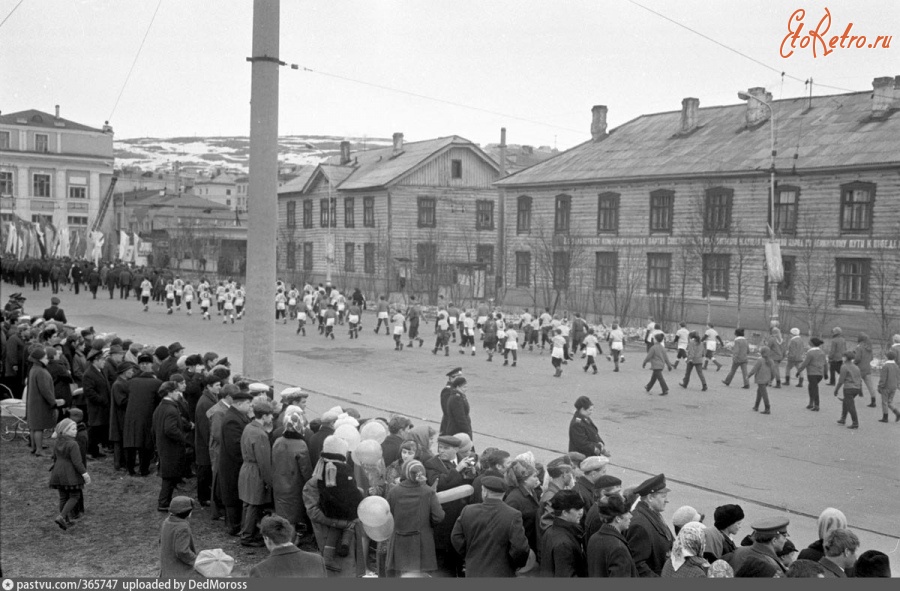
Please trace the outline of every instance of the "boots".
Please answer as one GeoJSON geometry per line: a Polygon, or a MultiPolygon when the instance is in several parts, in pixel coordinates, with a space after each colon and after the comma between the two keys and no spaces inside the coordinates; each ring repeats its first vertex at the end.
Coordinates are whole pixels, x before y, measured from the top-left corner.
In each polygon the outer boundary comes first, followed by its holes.
{"type": "Polygon", "coordinates": [[[803,385],[804,379],[803,377],[799,377],[798,380],[798,384],[797,382],[796,387],[802,387],[803,385]]]}
{"type": "Polygon", "coordinates": [[[875,398],[871,398],[871,402],[867,405],[867,407],[871,407],[873,408],[877,406],[875,398]]]}
{"type": "Polygon", "coordinates": [[[562,374],[562,370],[561,368],[557,368],[554,377],[560,377],[562,374]]]}
{"type": "Polygon", "coordinates": [[[708,391],[708,388],[706,383],[704,382],[702,385],[701,391],[708,391]]]}

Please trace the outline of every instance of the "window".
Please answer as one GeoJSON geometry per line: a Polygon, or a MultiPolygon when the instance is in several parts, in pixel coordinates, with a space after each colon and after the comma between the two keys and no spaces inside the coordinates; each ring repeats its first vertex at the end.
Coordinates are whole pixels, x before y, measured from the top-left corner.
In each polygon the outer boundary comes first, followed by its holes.
{"type": "Polygon", "coordinates": [[[569,252],[563,251],[554,251],[552,261],[552,275],[553,289],[558,290],[567,290],[569,283],[569,260],[570,262],[569,252]]]}
{"type": "Polygon", "coordinates": [[[478,263],[482,263],[486,265],[485,270],[486,274],[490,275],[494,273],[493,262],[494,264],[494,246],[491,244],[478,244],[476,247],[476,260],[478,263]]]}
{"type": "Polygon", "coordinates": [[[520,196],[517,200],[517,234],[529,233],[531,229],[532,198],[528,196],[520,196]]]}
{"type": "Polygon", "coordinates": [[[303,228],[313,228],[313,202],[310,198],[303,201],[303,228]]]}
{"type": "Polygon", "coordinates": [[[705,197],[704,230],[708,232],[727,232],[730,230],[733,193],[733,189],[721,188],[707,189],[705,197]]]}
{"type": "Polygon", "coordinates": [[[313,269],[313,242],[304,242],[303,247],[303,269],[310,271],[313,269]]]}
{"type": "Polygon", "coordinates": [[[363,211],[364,216],[363,223],[364,227],[375,227],[374,197],[364,197],[363,199],[364,213],[363,211]]]}
{"type": "Polygon", "coordinates": [[[798,206],[799,194],[799,187],[785,185],[776,187],[774,208],[775,218],[775,232],[785,234],[795,234],[797,227],[798,206]]]}
{"type": "Polygon", "coordinates": [[[10,149],[10,131],[0,131],[0,149],[10,149]]]}
{"type": "Polygon", "coordinates": [[[0,213],[0,222],[12,222],[13,220],[14,214],[10,213],[0,213]]]}
{"type": "MultiPolygon", "coordinates": [[[[286,224],[288,228],[296,228],[296,201],[287,201],[287,217],[286,224]]],[[[293,268],[292,266],[287,268],[293,268]]]]}
{"type": "Polygon", "coordinates": [[[841,204],[840,221],[842,233],[857,233],[870,232],[872,228],[872,216],[875,194],[875,185],[871,183],[856,182],[841,186],[841,204]]]}
{"type": "Polygon", "coordinates": [[[355,243],[351,242],[346,242],[344,250],[344,268],[345,272],[355,272],[355,243]]]}
{"type": "Polygon", "coordinates": [[[350,228],[355,228],[355,199],[352,197],[347,197],[344,199],[345,219],[345,227],[350,228]]]}
{"type": "Polygon", "coordinates": [[[87,199],[87,192],[86,187],[78,186],[69,186],[69,192],[68,197],[71,199],[87,199]]]}
{"type": "Polygon", "coordinates": [[[230,189],[226,189],[226,196],[231,196],[232,192],[232,190],[230,189]]]}
{"type": "Polygon", "coordinates": [[[418,227],[436,227],[435,203],[435,199],[431,197],[418,197],[418,227]]]}
{"type": "Polygon", "coordinates": [[[531,253],[526,251],[520,251],[515,253],[516,261],[516,287],[529,287],[531,283],[530,281],[531,273],[531,253]]]}
{"type": "Polygon", "coordinates": [[[647,286],[647,293],[656,293],[668,295],[670,290],[671,268],[671,253],[647,253],[647,269],[648,273],[647,286]]]}
{"type": "Polygon", "coordinates": [[[38,152],[49,152],[49,136],[46,134],[41,134],[35,133],[35,150],[38,152]]]}
{"type": "Polygon", "coordinates": [[[51,197],[51,176],[48,174],[41,174],[37,173],[33,175],[33,197],[51,197]]]}
{"type": "Polygon", "coordinates": [[[420,273],[432,273],[436,271],[436,243],[417,243],[417,271],[420,273]]]}
{"type": "Polygon", "coordinates": [[[231,199],[226,199],[226,206],[231,206],[231,199]]]}
{"type": "MultiPolygon", "coordinates": [[[[46,224],[52,224],[53,220],[53,216],[45,214],[32,214],[31,218],[33,223],[41,225],[46,224]]],[[[85,224],[87,223],[86,218],[84,218],[85,224]]],[[[81,219],[79,216],[77,219],[81,219]]]]}
{"type": "Polygon", "coordinates": [[[451,178],[456,179],[462,179],[462,160],[458,159],[451,159],[451,178]]]}
{"type": "Polygon", "coordinates": [[[494,230],[494,202],[491,200],[476,200],[476,230],[494,230]]]}
{"type": "Polygon", "coordinates": [[[703,297],[709,296],[728,298],[730,269],[730,254],[703,254],[703,297]]]}
{"type": "Polygon", "coordinates": [[[5,195],[12,195],[14,187],[13,176],[13,172],[0,172],[0,194],[5,195]]]}
{"type": "Polygon", "coordinates": [[[673,229],[674,197],[674,192],[669,190],[657,190],[650,193],[650,233],[671,233],[673,229]]]}
{"type": "Polygon", "coordinates": [[[836,258],[836,265],[837,286],[836,295],[836,301],[838,305],[856,305],[868,307],[868,299],[870,264],[870,259],[854,258],[836,258]]]}
{"type": "MultiPolygon", "coordinates": [[[[793,302],[794,298],[794,279],[796,260],[796,256],[788,256],[782,255],[783,279],[778,285],[778,299],[793,302]]],[[[764,294],[764,300],[770,300],[770,287],[766,273],[765,277],[764,294]]]]}
{"type": "Polygon", "coordinates": [[[325,198],[320,200],[320,226],[323,227],[336,227],[336,198],[325,198]],[[330,202],[330,208],[329,205],[329,200],[330,202]]]}
{"type": "Polygon", "coordinates": [[[616,252],[597,252],[595,255],[595,289],[601,290],[605,289],[610,290],[615,290],[617,282],[617,265],[618,261],[616,252]]]}
{"type": "Polygon", "coordinates": [[[375,243],[364,243],[364,272],[367,274],[375,274],[375,243]]]}
{"type": "Polygon", "coordinates": [[[296,267],[296,246],[294,241],[288,241],[286,251],[286,265],[287,269],[294,270],[296,267]]]}
{"type": "Polygon", "coordinates": [[[597,233],[616,233],[618,230],[619,216],[619,204],[620,198],[619,194],[613,193],[603,193],[598,196],[598,205],[597,228],[597,233]]]}
{"type": "Polygon", "coordinates": [[[567,195],[558,195],[555,200],[555,206],[554,229],[556,233],[567,233],[570,228],[571,202],[571,197],[567,195]]]}

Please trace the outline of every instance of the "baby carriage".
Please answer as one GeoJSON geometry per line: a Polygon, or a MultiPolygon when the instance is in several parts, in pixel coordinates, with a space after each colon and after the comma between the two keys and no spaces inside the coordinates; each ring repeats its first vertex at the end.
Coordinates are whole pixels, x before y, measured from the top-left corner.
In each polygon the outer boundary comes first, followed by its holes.
{"type": "Polygon", "coordinates": [[[12,441],[18,437],[28,440],[29,432],[27,423],[25,419],[26,413],[26,402],[23,393],[23,399],[15,399],[8,387],[4,385],[0,385],[0,421],[2,421],[2,425],[0,425],[0,438],[4,441],[12,441]]]}

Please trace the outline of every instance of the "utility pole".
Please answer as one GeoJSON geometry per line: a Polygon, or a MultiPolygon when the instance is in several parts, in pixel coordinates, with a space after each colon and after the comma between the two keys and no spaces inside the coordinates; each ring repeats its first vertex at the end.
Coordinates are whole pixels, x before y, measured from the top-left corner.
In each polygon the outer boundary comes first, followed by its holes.
{"type": "MultiPolygon", "coordinates": [[[[498,224],[497,228],[498,236],[497,240],[498,244],[498,252],[496,269],[495,288],[495,298],[505,281],[506,263],[506,243],[505,239],[506,207],[506,189],[501,187],[498,192],[498,224]]],[[[503,179],[506,175],[507,146],[506,141],[506,127],[501,128],[499,166],[499,178],[503,179]]]]}
{"type": "Polygon", "coordinates": [[[249,179],[249,198],[254,199],[254,207],[249,211],[247,238],[247,318],[244,331],[242,374],[272,386],[274,379],[273,351],[274,347],[274,321],[271,304],[276,278],[275,267],[277,223],[278,117],[279,68],[280,0],[254,0],[252,54],[248,59],[252,64],[249,179]]]}

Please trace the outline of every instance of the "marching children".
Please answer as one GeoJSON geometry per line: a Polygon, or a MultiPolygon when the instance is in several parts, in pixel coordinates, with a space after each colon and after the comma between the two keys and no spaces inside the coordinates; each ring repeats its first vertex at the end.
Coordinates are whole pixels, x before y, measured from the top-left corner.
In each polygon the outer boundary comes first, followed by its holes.
{"type": "Polygon", "coordinates": [[[211,293],[206,289],[201,286],[201,291],[199,296],[200,300],[200,305],[202,316],[201,315],[202,320],[210,320],[211,318],[209,313],[209,309],[211,305],[211,293]]]}
{"type": "Polygon", "coordinates": [[[465,348],[467,345],[471,347],[471,355],[476,356],[476,350],[474,338],[476,324],[471,312],[466,312],[461,324],[462,335],[460,343],[460,353],[465,354],[465,348]]]}
{"type": "Polygon", "coordinates": [[[191,283],[187,283],[183,289],[183,296],[187,313],[187,315],[192,315],[192,303],[194,299],[195,293],[195,289],[191,283]]]}
{"type": "Polygon", "coordinates": [[[296,334],[300,334],[302,332],[303,336],[306,336],[306,332],[305,328],[307,320],[307,315],[308,309],[305,303],[301,302],[299,306],[297,317],[298,324],[296,334]]]}
{"type": "Polygon", "coordinates": [[[420,306],[417,304],[415,296],[410,296],[410,304],[407,310],[407,314],[409,318],[409,325],[408,330],[409,342],[408,347],[412,347],[415,340],[419,340],[419,347],[423,346],[424,340],[419,335],[419,328],[422,314],[420,306]]]}
{"type": "Polygon", "coordinates": [[[179,277],[181,276],[176,276],[173,283],[174,287],[174,291],[176,311],[180,311],[181,305],[184,290],[185,282],[179,277]]]}
{"type": "MultiPolygon", "coordinates": [[[[897,363],[896,343],[886,355],[886,361],[881,369],[878,390],[881,396],[883,415],[879,422],[888,423],[888,410],[892,411],[895,416],[895,422],[900,422],[900,411],[894,406],[893,402],[895,394],[900,384],[900,368],[897,363]]],[[[894,335],[895,344],[898,336],[894,335]]]]}
{"type": "Polygon", "coordinates": [[[551,337],[551,330],[553,329],[552,322],[553,318],[549,313],[549,308],[545,308],[545,311],[539,316],[539,325],[541,332],[541,340],[540,347],[543,351],[545,344],[552,344],[551,337]]]}
{"type": "Polygon", "coordinates": [[[504,366],[508,365],[508,357],[509,353],[512,353],[513,360],[512,367],[517,367],[518,333],[511,327],[507,327],[506,330],[506,340],[503,353],[504,357],[504,366]]]}
{"type": "Polygon", "coordinates": [[[680,327],[675,333],[677,344],[677,351],[676,360],[674,364],[674,368],[677,369],[681,359],[687,359],[688,355],[687,351],[690,337],[690,332],[686,327],[686,322],[680,322],[680,327]]]}
{"type": "Polygon", "coordinates": [[[166,284],[164,288],[166,295],[167,314],[173,314],[173,307],[175,299],[175,289],[173,281],[169,279],[166,284]]]}
{"type": "Polygon", "coordinates": [[[224,299],[225,287],[220,280],[216,288],[217,315],[222,315],[224,308],[224,299]]]}
{"type": "Polygon", "coordinates": [[[361,314],[361,310],[359,305],[354,302],[349,306],[348,313],[349,337],[351,339],[358,339],[359,329],[359,325],[361,314]]]}
{"type": "Polygon", "coordinates": [[[343,325],[346,314],[346,308],[347,308],[345,296],[336,289],[332,292],[332,301],[335,305],[337,314],[337,318],[338,324],[343,325]]]}
{"type": "Polygon", "coordinates": [[[152,292],[153,286],[151,282],[145,277],[141,284],[141,303],[143,304],[145,313],[149,310],[149,303],[152,292]]]}
{"type": "Polygon", "coordinates": [[[403,351],[403,344],[401,341],[405,328],[405,324],[406,320],[404,315],[397,309],[392,318],[393,328],[393,338],[395,342],[395,351],[403,351]]]}
{"type": "MultiPolygon", "coordinates": [[[[704,376],[702,372],[702,366],[704,358],[704,348],[701,342],[700,335],[696,332],[689,332],[689,342],[686,354],[686,369],[684,379],[678,384],[685,389],[689,383],[692,370],[695,370],[702,384],[702,391],[707,391],[707,384],[704,376]]],[[[677,360],[675,366],[677,368],[677,360]]]]}
{"type": "Polygon", "coordinates": [[[283,324],[287,324],[287,320],[285,314],[287,298],[282,290],[279,288],[275,295],[276,313],[275,317],[276,321],[280,319],[283,320],[283,324]]]}
{"type": "Polygon", "coordinates": [[[862,376],[859,368],[854,362],[855,355],[853,351],[848,351],[843,354],[843,363],[840,372],[839,377],[834,390],[834,396],[838,397],[839,390],[843,386],[842,410],[840,419],[836,422],[844,426],[848,413],[852,422],[848,427],[850,429],[858,429],[859,425],[857,413],[855,405],[855,398],[862,395],[862,376]]]}
{"type": "Polygon", "coordinates": [[[703,369],[707,369],[710,359],[716,366],[716,371],[720,371],[722,364],[717,361],[714,356],[718,345],[725,346],[717,331],[714,328],[712,323],[708,323],[708,327],[705,333],[704,337],[706,349],[706,360],[703,369]]]}
{"type": "Polygon", "coordinates": [[[585,372],[591,367],[593,367],[593,374],[597,374],[598,371],[595,359],[598,353],[598,340],[593,328],[589,328],[586,336],[583,341],[584,349],[585,347],[586,364],[583,368],[585,372]]]}
{"type": "Polygon", "coordinates": [[[665,337],[663,333],[659,332],[654,337],[654,343],[649,349],[642,366],[644,368],[650,362],[652,373],[650,381],[645,387],[645,391],[649,394],[654,384],[658,381],[662,389],[661,396],[667,395],[669,391],[662,373],[663,366],[672,371],[672,365],[669,359],[663,343],[665,337]]]}
{"type": "Polygon", "coordinates": [[[326,338],[331,337],[333,341],[335,338],[334,333],[334,329],[336,318],[336,312],[333,304],[328,304],[322,314],[322,318],[324,326],[324,337],[326,338]]]}
{"type": "Polygon", "coordinates": [[[485,302],[481,302],[477,308],[477,312],[476,325],[481,334],[480,336],[480,340],[484,340],[484,334],[483,329],[484,325],[487,320],[490,313],[490,309],[485,302]]]}
{"type": "Polygon", "coordinates": [[[437,322],[435,346],[433,350],[433,354],[436,355],[441,348],[445,348],[445,356],[449,356],[449,324],[446,311],[441,311],[438,316],[437,322]]]}
{"type": "Polygon", "coordinates": [[[564,352],[566,345],[566,339],[562,334],[562,330],[557,327],[554,331],[551,343],[552,347],[551,352],[551,362],[556,371],[554,377],[560,377],[562,374],[562,365],[564,361],[564,352]]]}
{"type": "Polygon", "coordinates": [[[236,286],[234,304],[235,305],[236,317],[237,319],[241,319],[244,310],[246,293],[239,283],[236,286]]]}
{"type": "Polygon", "coordinates": [[[294,284],[292,284],[290,289],[287,294],[288,316],[291,321],[295,320],[297,313],[297,305],[299,293],[294,284]]]}
{"type": "Polygon", "coordinates": [[[377,335],[383,322],[387,334],[390,334],[389,327],[389,323],[388,304],[384,295],[380,296],[376,306],[377,318],[377,324],[374,331],[377,335]]]}
{"type": "Polygon", "coordinates": [[[619,371],[619,363],[625,361],[624,354],[624,331],[614,322],[607,336],[607,340],[610,345],[610,354],[607,358],[615,363],[614,373],[619,371]]]}
{"type": "Polygon", "coordinates": [[[223,319],[223,323],[226,323],[229,318],[230,318],[232,325],[235,321],[234,306],[234,295],[230,289],[224,293],[225,298],[223,306],[224,314],[223,319]]]}
{"type": "Polygon", "coordinates": [[[449,305],[448,314],[448,320],[450,327],[451,340],[454,344],[456,341],[456,332],[460,315],[460,311],[452,301],[449,305]]]}
{"type": "MultiPolygon", "coordinates": [[[[791,337],[788,343],[787,348],[785,377],[784,384],[789,386],[791,370],[800,366],[805,356],[806,347],[801,336],[799,328],[792,328],[790,331],[791,337]]],[[[803,379],[801,376],[797,381],[796,387],[803,387],[803,379]]]]}
{"type": "Polygon", "coordinates": [[[488,315],[482,327],[483,345],[484,350],[486,350],[488,355],[487,361],[492,363],[492,358],[497,345],[497,338],[498,326],[492,315],[488,315]]]}
{"type": "Polygon", "coordinates": [[[764,345],[760,350],[760,357],[751,370],[748,377],[755,377],[755,382],[757,385],[757,395],[753,410],[758,412],[760,403],[764,402],[764,409],[760,414],[770,414],[770,406],[767,389],[768,384],[774,377],[776,370],[775,366],[770,357],[770,349],[764,345]]]}

